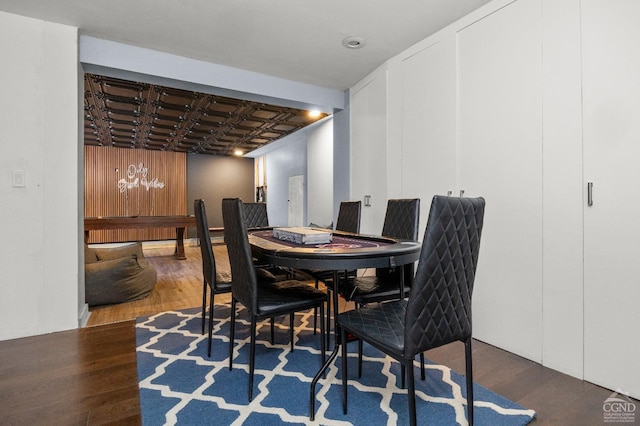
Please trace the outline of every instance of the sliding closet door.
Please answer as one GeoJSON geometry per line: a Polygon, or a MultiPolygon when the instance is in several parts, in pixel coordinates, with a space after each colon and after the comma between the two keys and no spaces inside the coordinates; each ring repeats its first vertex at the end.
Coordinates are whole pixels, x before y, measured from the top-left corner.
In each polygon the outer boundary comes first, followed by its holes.
{"type": "Polygon", "coordinates": [[[457,187],[456,130],[456,38],[451,36],[403,59],[400,64],[402,73],[402,118],[402,196],[409,198],[421,197],[420,229],[419,234],[422,239],[429,213],[432,197],[436,195],[446,195],[448,191],[455,191],[457,187]]]}
{"type": "Polygon", "coordinates": [[[636,0],[582,0],[584,170],[585,186],[592,181],[592,205],[588,205],[588,194],[585,188],[584,222],[585,226],[584,343],[584,379],[612,389],[623,389],[636,398],[640,397],[640,338],[637,331],[640,320],[640,186],[640,34],[640,2],[636,0]]]}
{"type": "Polygon", "coordinates": [[[518,0],[460,31],[458,35],[458,100],[459,188],[465,191],[464,196],[483,196],[486,200],[485,221],[474,296],[474,336],[537,362],[541,362],[542,330],[542,70],[541,0],[518,0]]]}
{"type": "Polygon", "coordinates": [[[363,201],[360,229],[362,233],[380,235],[382,229],[387,203],[387,112],[386,71],[378,70],[351,90],[350,102],[351,118],[351,164],[351,189],[352,199],[363,201]]]}

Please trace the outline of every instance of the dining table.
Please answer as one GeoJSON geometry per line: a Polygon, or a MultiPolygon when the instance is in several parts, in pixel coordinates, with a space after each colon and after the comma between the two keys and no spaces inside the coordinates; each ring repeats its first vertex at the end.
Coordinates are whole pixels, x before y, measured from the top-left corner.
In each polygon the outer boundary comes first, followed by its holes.
{"type": "MultiPolygon", "coordinates": [[[[286,268],[333,271],[332,296],[333,312],[338,313],[339,305],[339,271],[371,268],[386,268],[397,267],[418,261],[422,245],[417,241],[396,239],[392,238],[322,229],[323,231],[330,232],[332,237],[330,242],[319,244],[298,244],[291,241],[281,240],[274,236],[273,228],[248,230],[248,236],[253,255],[263,263],[286,268]]],[[[310,420],[314,421],[315,411],[315,388],[317,383],[327,369],[334,361],[339,351],[341,343],[339,326],[335,324],[334,329],[334,347],[332,353],[315,376],[311,384],[310,393],[310,420]]],[[[404,290],[404,268],[397,268],[401,271],[400,290],[404,290]]]]}

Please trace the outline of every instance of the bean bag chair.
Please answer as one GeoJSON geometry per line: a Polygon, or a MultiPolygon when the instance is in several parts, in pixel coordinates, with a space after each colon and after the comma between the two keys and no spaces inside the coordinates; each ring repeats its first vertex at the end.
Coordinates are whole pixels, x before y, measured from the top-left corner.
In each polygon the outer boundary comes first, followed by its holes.
{"type": "Polygon", "coordinates": [[[85,301],[90,306],[102,305],[118,303],[141,299],[149,295],[155,285],[157,278],[157,272],[147,261],[142,252],[142,244],[139,242],[113,248],[90,248],[85,245],[85,301]]]}

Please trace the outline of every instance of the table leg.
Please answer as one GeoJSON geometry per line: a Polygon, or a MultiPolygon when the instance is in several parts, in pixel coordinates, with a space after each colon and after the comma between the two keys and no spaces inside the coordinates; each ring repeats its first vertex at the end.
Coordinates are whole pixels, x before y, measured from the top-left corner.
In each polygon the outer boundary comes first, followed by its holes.
{"type": "Polygon", "coordinates": [[[405,296],[405,281],[404,283],[405,275],[405,265],[401,265],[400,268],[400,300],[404,300],[405,296]]]}
{"type": "Polygon", "coordinates": [[[336,321],[339,310],[338,281],[339,277],[338,270],[333,270],[333,294],[332,301],[334,308],[334,348],[330,356],[317,373],[312,381],[310,388],[310,420],[313,421],[315,416],[315,387],[319,379],[333,362],[337,356],[341,344],[340,329],[336,321]]]}
{"type": "Polygon", "coordinates": [[[184,236],[186,228],[184,227],[176,227],[176,246],[174,251],[174,255],[175,255],[177,259],[182,260],[186,259],[184,247],[184,236]]]}

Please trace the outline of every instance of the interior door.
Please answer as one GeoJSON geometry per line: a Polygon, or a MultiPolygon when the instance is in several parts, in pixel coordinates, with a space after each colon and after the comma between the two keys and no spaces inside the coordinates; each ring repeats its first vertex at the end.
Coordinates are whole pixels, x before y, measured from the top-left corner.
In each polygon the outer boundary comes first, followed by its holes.
{"type": "Polygon", "coordinates": [[[640,276],[637,265],[640,259],[640,222],[638,217],[640,204],[640,49],[638,49],[640,4],[637,0],[582,0],[583,53],[583,136],[585,188],[590,181],[593,185],[591,206],[586,199],[584,211],[584,278],[584,379],[612,389],[620,389],[640,398],[640,340],[636,329],[640,321],[640,276]]]}
{"type": "Polygon", "coordinates": [[[404,59],[401,64],[402,78],[402,196],[408,198],[421,197],[421,205],[419,239],[423,237],[433,195],[444,195],[457,188],[456,149],[456,40],[454,35],[404,59]]]}
{"type": "Polygon", "coordinates": [[[289,177],[288,194],[288,227],[299,227],[304,226],[303,220],[304,216],[304,175],[298,175],[289,177]]]}
{"type": "Polygon", "coordinates": [[[542,361],[542,79],[541,0],[518,0],[458,32],[458,82],[459,188],[467,196],[483,196],[487,201],[473,304],[475,337],[538,362],[542,361]]]}

